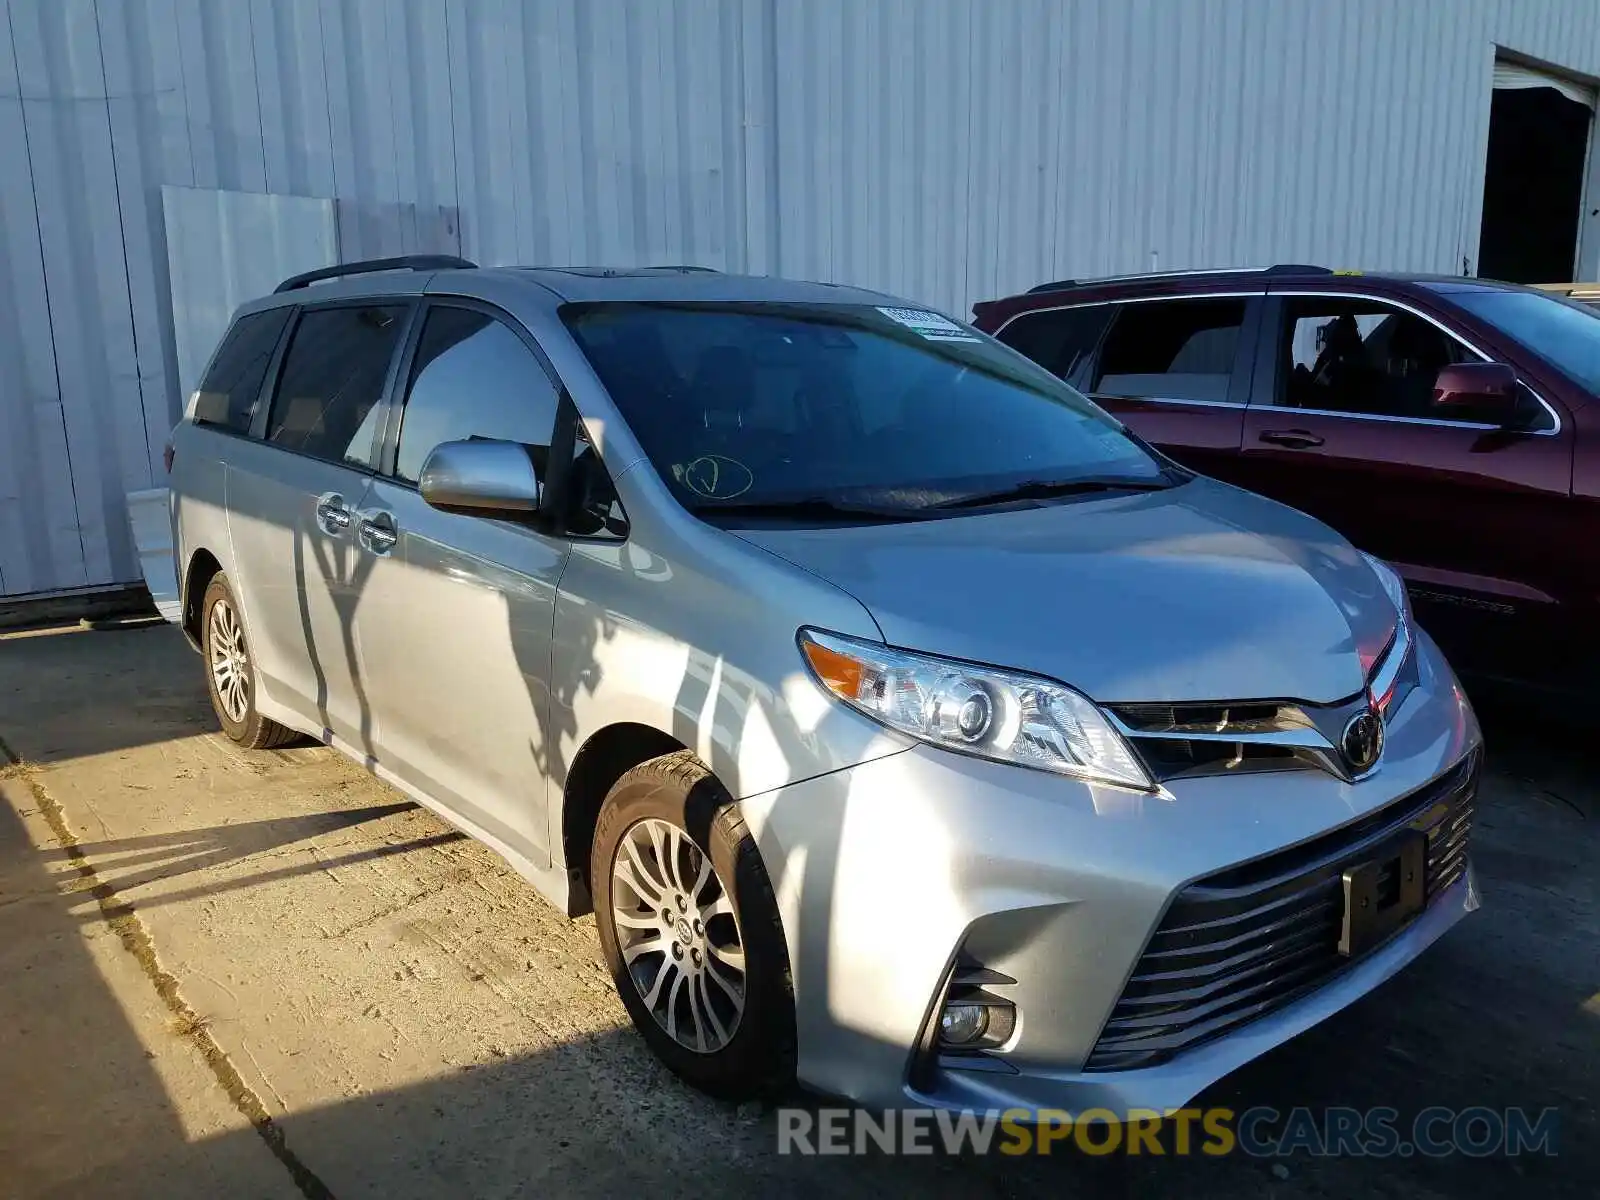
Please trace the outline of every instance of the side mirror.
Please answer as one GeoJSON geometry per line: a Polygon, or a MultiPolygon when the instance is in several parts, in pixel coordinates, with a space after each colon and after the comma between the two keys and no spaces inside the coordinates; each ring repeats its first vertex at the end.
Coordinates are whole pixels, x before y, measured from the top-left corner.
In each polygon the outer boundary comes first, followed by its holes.
{"type": "Polygon", "coordinates": [[[466,440],[442,443],[427,457],[420,475],[419,489],[424,500],[431,506],[442,511],[523,521],[539,512],[543,492],[527,447],[517,443],[492,440],[466,440]]]}
{"type": "Polygon", "coordinates": [[[1515,372],[1508,364],[1495,362],[1472,362],[1448,365],[1440,370],[1435,382],[1432,405],[1441,416],[1506,424],[1514,423],[1519,409],[1518,385],[1515,372]]]}

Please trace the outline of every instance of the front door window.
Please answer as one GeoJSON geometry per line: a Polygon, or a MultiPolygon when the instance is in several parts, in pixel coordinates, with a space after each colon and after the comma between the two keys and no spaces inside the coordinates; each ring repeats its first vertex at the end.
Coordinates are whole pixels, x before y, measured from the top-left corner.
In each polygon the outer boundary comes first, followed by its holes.
{"type": "Polygon", "coordinates": [[[1450,364],[1477,359],[1463,344],[1421,316],[1363,299],[1287,298],[1279,404],[1291,408],[1378,416],[1441,419],[1432,406],[1434,383],[1440,369],[1450,364]]]}

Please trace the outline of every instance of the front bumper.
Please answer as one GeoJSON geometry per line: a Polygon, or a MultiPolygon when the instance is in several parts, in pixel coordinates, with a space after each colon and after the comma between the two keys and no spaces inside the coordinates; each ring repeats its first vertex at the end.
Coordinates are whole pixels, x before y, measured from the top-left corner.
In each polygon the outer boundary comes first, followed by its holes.
{"type": "Polygon", "coordinates": [[[1084,1069],[1144,948],[1174,897],[1192,880],[1317,838],[1424,788],[1473,751],[1481,739],[1470,705],[1434,645],[1423,635],[1417,646],[1419,685],[1390,716],[1382,768],[1356,784],[1310,769],[1189,779],[1169,784],[1173,799],[1141,795],[920,746],[742,801],[780,902],[793,970],[801,1082],[874,1108],[920,1104],[987,1111],[1014,1108],[1168,1108],[1180,1106],[1214,1080],[1352,1002],[1405,965],[1478,903],[1470,869],[1395,936],[1305,994],[1157,1065],[1128,1070],[1084,1069]],[[957,952],[1017,981],[997,989],[1017,1006],[1018,1027],[1006,1047],[964,1064],[945,1057],[931,1067],[918,1048],[957,952]]]}

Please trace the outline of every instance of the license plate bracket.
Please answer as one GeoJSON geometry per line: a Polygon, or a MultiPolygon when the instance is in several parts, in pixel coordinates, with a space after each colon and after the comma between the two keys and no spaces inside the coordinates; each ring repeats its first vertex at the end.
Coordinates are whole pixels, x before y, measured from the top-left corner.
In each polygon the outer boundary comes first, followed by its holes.
{"type": "Polygon", "coordinates": [[[1388,937],[1419,914],[1426,905],[1427,834],[1420,829],[1407,829],[1386,843],[1365,860],[1346,869],[1342,875],[1343,909],[1338,951],[1344,957],[1356,957],[1388,937]]]}

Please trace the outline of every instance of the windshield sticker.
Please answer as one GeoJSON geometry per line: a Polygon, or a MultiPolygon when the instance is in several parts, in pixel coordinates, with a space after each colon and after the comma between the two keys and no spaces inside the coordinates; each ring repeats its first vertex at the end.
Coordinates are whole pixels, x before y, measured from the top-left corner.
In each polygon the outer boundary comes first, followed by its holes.
{"type": "Polygon", "coordinates": [[[879,306],[877,310],[888,318],[918,334],[926,340],[976,342],[982,340],[979,336],[940,314],[930,311],[899,307],[887,307],[879,306]]]}
{"type": "Polygon", "coordinates": [[[754,477],[749,468],[737,460],[722,455],[708,454],[696,458],[685,464],[672,464],[673,475],[686,489],[706,499],[729,500],[744,494],[754,485],[754,477]]]}

